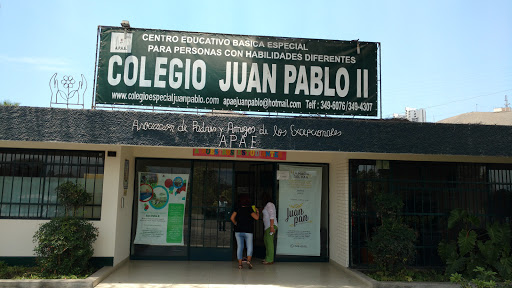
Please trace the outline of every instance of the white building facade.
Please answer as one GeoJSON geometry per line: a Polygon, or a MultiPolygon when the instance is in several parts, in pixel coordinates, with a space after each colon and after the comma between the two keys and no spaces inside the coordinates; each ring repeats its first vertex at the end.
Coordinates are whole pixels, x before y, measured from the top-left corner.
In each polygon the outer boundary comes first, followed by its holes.
{"type": "MultiPolygon", "coordinates": [[[[263,206],[262,193],[271,193],[279,209],[285,206],[282,182],[288,179],[281,173],[290,167],[304,168],[307,175],[321,176],[314,192],[319,202],[309,210],[319,217],[314,228],[300,232],[303,238],[318,233],[318,241],[308,253],[280,253],[279,242],[275,261],[331,261],[346,267],[363,265],[369,261],[365,251],[364,226],[373,223],[360,212],[367,191],[359,183],[368,183],[371,174],[384,175],[387,170],[403,173],[413,166],[428,172],[433,166],[460,165],[479,171],[485,166],[490,176],[495,171],[509,175],[512,171],[512,152],[502,148],[510,144],[510,136],[506,140],[495,135],[511,135],[511,127],[452,125],[422,125],[384,121],[305,119],[277,119],[246,117],[230,117],[115,111],[73,110],[20,107],[2,107],[0,133],[2,192],[0,216],[0,229],[5,232],[0,239],[0,260],[15,262],[30,261],[34,258],[32,237],[39,225],[62,213],[53,190],[59,182],[70,180],[83,184],[94,197],[84,211],[86,216],[99,230],[99,237],[94,244],[94,258],[104,265],[117,265],[129,259],[190,260],[234,260],[235,245],[231,223],[217,214],[217,200],[220,195],[227,196],[229,206],[234,210],[240,194],[247,193],[258,208],[263,206]],[[159,177],[163,175],[188,175],[186,203],[181,230],[183,242],[170,245],[136,243],[137,226],[141,224],[141,183],[144,173],[153,173],[159,177]],[[223,138],[221,127],[254,127],[257,132],[237,131],[223,138]],[[400,139],[413,131],[420,137],[405,145],[400,139]],[[226,231],[221,230],[218,222],[226,222],[226,231]],[[184,125],[178,134],[178,125],[184,125]],[[462,145],[472,141],[472,146],[462,145]]],[[[255,226],[255,255],[262,255],[262,232],[260,223],[255,226]]],[[[278,215],[279,226],[278,240],[287,238],[284,225],[290,225],[285,212],[278,215]]],[[[495,184],[489,175],[490,185],[499,185],[500,197],[509,197],[512,184],[506,181],[495,184]]],[[[431,213],[447,213],[449,208],[436,204],[431,213]]]]}

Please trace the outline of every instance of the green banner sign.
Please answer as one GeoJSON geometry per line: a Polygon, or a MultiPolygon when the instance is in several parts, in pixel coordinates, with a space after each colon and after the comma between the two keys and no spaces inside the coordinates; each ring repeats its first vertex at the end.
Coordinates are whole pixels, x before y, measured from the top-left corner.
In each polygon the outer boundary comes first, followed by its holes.
{"type": "Polygon", "coordinates": [[[321,114],[377,116],[377,42],[342,41],[199,33],[111,27],[100,27],[100,43],[95,104],[116,104],[223,110],[321,114]]]}

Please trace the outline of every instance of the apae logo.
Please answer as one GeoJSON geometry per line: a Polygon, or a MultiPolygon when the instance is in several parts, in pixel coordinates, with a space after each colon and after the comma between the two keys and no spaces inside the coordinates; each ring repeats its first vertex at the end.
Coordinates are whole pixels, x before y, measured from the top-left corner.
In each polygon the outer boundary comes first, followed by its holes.
{"type": "Polygon", "coordinates": [[[110,53],[131,53],[132,43],[132,33],[120,33],[112,32],[111,39],[110,53]]]}

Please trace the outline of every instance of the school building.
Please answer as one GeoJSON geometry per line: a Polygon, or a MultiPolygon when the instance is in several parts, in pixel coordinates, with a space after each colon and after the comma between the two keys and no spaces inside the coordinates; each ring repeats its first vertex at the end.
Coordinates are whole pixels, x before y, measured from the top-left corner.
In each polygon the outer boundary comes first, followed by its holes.
{"type": "MultiPolygon", "coordinates": [[[[34,257],[32,238],[40,224],[63,213],[54,188],[66,181],[81,183],[94,198],[84,209],[84,214],[99,230],[99,237],[94,244],[94,259],[106,265],[117,265],[129,259],[190,260],[213,260],[230,261],[236,259],[236,244],[229,216],[241,194],[249,195],[256,206],[262,208],[262,194],[271,193],[278,210],[279,230],[277,234],[276,261],[330,261],[346,267],[357,267],[372,262],[365,245],[377,222],[372,202],[374,194],[390,190],[403,198],[405,220],[418,234],[416,266],[442,265],[437,254],[437,245],[446,233],[446,217],[453,208],[467,209],[490,221],[510,222],[512,215],[512,126],[422,123],[403,121],[308,117],[258,117],[206,114],[94,110],[2,106],[0,110],[0,247],[0,260],[11,262],[31,261],[34,257]],[[219,202],[222,195],[226,200],[226,209],[221,212],[219,202]]],[[[255,258],[264,255],[262,223],[258,221],[255,228],[255,258]]]]}

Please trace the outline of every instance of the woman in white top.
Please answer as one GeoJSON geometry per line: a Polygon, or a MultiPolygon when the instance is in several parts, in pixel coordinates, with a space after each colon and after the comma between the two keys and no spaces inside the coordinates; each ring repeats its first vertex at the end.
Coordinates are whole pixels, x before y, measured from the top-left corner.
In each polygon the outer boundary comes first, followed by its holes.
{"type": "Polygon", "coordinates": [[[266,265],[274,264],[274,238],[276,234],[278,225],[277,221],[276,212],[276,208],[272,201],[270,194],[266,193],[263,198],[263,203],[266,203],[265,207],[264,207],[262,212],[263,216],[264,230],[264,242],[266,249],[266,256],[262,263],[266,265]]]}

